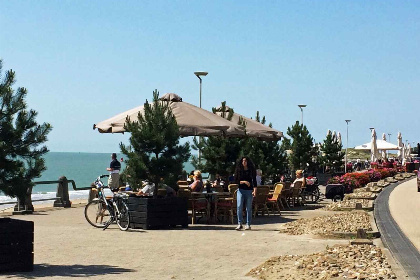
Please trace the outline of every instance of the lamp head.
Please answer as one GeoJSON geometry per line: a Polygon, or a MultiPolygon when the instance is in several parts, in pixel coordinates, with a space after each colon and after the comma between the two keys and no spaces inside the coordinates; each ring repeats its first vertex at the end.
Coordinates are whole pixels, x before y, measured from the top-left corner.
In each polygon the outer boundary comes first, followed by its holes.
{"type": "Polygon", "coordinates": [[[347,124],[352,120],[345,120],[347,124]]]}
{"type": "Polygon", "coordinates": [[[298,106],[298,107],[303,108],[307,106],[308,105],[301,104],[299,105],[298,106]]]}
{"type": "Polygon", "coordinates": [[[196,71],[198,72],[194,72],[194,73],[197,77],[201,76],[205,76],[209,73],[208,72],[200,71],[196,71]]]}

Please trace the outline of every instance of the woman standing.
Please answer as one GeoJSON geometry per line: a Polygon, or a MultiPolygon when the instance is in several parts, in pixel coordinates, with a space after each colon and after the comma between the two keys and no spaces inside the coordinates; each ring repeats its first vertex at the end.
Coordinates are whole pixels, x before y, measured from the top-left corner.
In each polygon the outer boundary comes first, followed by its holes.
{"type": "Polygon", "coordinates": [[[243,207],[245,203],[247,217],[245,230],[251,230],[252,206],[252,202],[253,198],[256,194],[257,185],[256,178],[256,170],[251,160],[247,157],[242,157],[238,162],[236,167],[235,176],[235,183],[239,185],[237,196],[237,207],[238,225],[235,230],[241,230],[243,227],[243,207]]]}

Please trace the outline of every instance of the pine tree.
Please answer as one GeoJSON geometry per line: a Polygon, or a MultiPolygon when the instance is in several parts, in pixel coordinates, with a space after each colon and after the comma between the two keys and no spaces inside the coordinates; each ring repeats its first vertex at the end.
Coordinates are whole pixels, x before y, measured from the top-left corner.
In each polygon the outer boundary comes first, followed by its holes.
{"type": "MultiPolygon", "coordinates": [[[[284,147],[278,143],[280,141],[270,140],[262,140],[254,138],[248,138],[244,146],[244,150],[243,154],[248,155],[253,161],[256,167],[262,170],[264,178],[273,178],[278,175],[284,173],[287,163],[286,153],[284,147]]],[[[265,116],[264,116],[261,121],[259,111],[257,111],[255,120],[265,125],[266,121],[265,116]]],[[[271,122],[268,127],[272,127],[271,122]]]]}
{"type": "Polygon", "coordinates": [[[326,137],[321,146],[322,155],[321,156],[321,160],[324,165],[330,168],[334,171],[338,171],[342,165],[345,154],[342,150],[342,144],[341,144],[335,139],[334,138],[331,132],[329,132],[326,137]]]}
{"type": "MultiPolygon", "coordinates": [[[[212,136],[205,138],[200,136],[200,142],[194,139],[193,149],[200,150],[203,159],[200,165],[196,156],[192,156],[192,163],[195,168],[211,174],[219,173],[222,176],[226,178],[234,173],[237,159],[242,155],[242,151],[243,139],[235,138],[228,138],[221,136],[212,136]]],[[[230,107],[227,113],[226,110],[226,102],[222,102],[221,107],[222,117],[228,120],[231,120],[234,112],[230,107]]],[[[216,112],[216,108],[212,108],[214,114],[216,112]]]]}
{"type": "Polygon", "coordinates": [[[146,100],[144,107],[144,114],[138,113],[138,121],[132,121],[128,118],[125,127],[126,131],[131,133],[130,141],[130,145],[126,146],[122,142],[120,146],[122,153],[128,157],[127,164],[129,171],[128,173],[131,177],[129,182],[135,184],[142,180],[147,179],[155,184],[154,198],[157,198],[157,190],[159,185],[162,181],[170,186],[175,186],[179,175],[182,174],[183,164],[190,158],[190,147],[188,142],[183,145],[179,145],[180,134],[176,120],[167,102],[163,101],[159,101],[159,94],[156,89],[153,93],[153,103],[151,104],[146,100]]]}
{"type": "Polygon", "coordinates": [[[313,154],[313,139],[305,126],[296,121],[295,125],[287,128],[287,134],[291,137],[293,141],[291,144],[291,148],[292,152],[289,157],[290,163],[294,170],[307,168],[307,164],[311,162],[313,154]]]}
{"type": "MultiPolygon", "coordinates": [[[[49,151],[46,146],[40,146],[47,141],[47,136],[52,128],[50,124],[46,123],[38,125],[36,121],[37,112],[34,110],[27,110],[27,106],[25,99],[27,92],[26,88],[20,87],[15,91],[12,87],[15,82],[15,72],[10,70],[5,73],[4,79],[0,82],[0,190],[10,197],[17,197],[21,206],[32,212],[33,210],[31,196],[33,185],[32,179],[40,177],[42,172],[46,169],[44,160],[42,156],[49,151]]],[[[2,62],[0,59],[0,78],[2,78],[2,62]]]]}

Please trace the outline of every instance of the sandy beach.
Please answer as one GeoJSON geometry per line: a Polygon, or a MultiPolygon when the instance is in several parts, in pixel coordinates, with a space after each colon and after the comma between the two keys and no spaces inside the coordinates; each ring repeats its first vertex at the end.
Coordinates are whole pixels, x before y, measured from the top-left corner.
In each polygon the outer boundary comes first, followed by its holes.
{"type": "Polygon", "coordinates": [[[238,279],[250,279],[244,275],[252,269],[273,256],[284,255],[305,254],[317,252],[335,244],[348,244],[348,240],[322,239],[307,235],[295,236],[279,233],[279,225],[304,217],[308,218],[331,213],[309,206],[304,210],[284,211],[282,216],[255,217],[252,231],[234,231],[234,225],[226,224],[209,225],[205,224],[190,225],[188,229],[152,230],[132,230],[122,233],[115,224],[105,231],[89,226],[83,215],[84,203],[73,202],[73,207],[66,209],[53,209],[49,208],[39,209],[32,215],[14,217],[35,222],[35,262],[34,271],[29,273],[4,274],[0,277],[19,279],[37,277],[48,277],[48,279],[72,279],[76,277],[89,277],[93,279],[170,279],[219,279],[223,278],[238,279]]]}

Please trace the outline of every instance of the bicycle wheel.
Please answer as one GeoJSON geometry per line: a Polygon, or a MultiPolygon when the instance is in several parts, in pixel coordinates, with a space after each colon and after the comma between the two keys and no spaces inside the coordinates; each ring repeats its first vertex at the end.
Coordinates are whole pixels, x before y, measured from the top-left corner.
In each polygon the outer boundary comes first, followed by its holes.
{"type": "Polygon", "coordinates": [[[320,191],[318,187],[313,191],[312,197],[312,201],[314,202],[317,202],[320,198],[320,191]]]}
{"type": "Polygon", "coordinates": [[[106,206],[106,204],[101,201],[97,199],[95,199],[88,203],[85,207],[85,217],[88,222],[93,226],[99,228],[103,228],[110,221],[111,217],[111,216],[106,206]]]}
{"type": "Polygon", "coordinates": [[[124,231],[128,230],[130,223],[130,218],[128,208],[125,203],[121,203],[119,209],[120,212],[117,218],[117,225],[119,226],[120,230],[124,231]]]}

